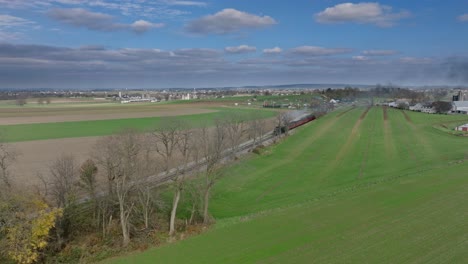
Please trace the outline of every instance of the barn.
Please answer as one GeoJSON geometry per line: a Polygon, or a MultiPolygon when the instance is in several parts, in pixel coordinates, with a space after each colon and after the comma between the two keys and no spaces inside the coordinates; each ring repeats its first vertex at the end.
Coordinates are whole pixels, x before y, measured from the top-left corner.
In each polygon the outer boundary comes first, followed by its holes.
{"type": "Polygon", "coordinates": [[[459,126],[455,128],[455,130],[460,131],[464,131],[468,132],[468,124],[464,124],[464,125],[459,126]]]}
{"type": "Polygon", "coordinates": [[[464,114],[468,114],[468,101],[454,101],[453,104],[452,112],[455,113],[464,114]]]}

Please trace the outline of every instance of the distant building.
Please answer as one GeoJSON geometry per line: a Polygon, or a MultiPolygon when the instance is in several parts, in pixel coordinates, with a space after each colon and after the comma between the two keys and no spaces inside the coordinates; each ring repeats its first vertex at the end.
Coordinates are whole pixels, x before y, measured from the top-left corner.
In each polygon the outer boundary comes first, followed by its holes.
{"type": "Polygon", "coordinates": [[[454,129],[457,131],[464,131],[468,132],[468,124],[464,124],[464,125],[459,126],[454,129]]]}
{"type": "Polygon", "coordinates": [[[466,91],[460,91],[456,94],[458,95],[453,95],[452,100],[453,101],[468,101],[468,95],[466,91]]]}
{"type": "Polygon", "coordinates": [[[423,104],[419,103],[416,103],[418,104],[409,107],[409,110],[413,111],[417,111],[420,112],[423,108],[424,107],[423,104]]]}
{"type": "Polygon", "coordinates": [[[189,100],[193,99],[191,94],[189,93],[185,94],[182,94],[182,98],[180,99],[185,100],[189,100]]]}
{"type": "Polygon", "coordinates": [[[435,107],[423,107],[421,110],[422,113],[435,114],[436,112],[437,111],[433,108],[435,107]]]}
{"type": "Polygon", "coordinates": [[[468,114],[468,101],[456,101],[452,102],[453,107],[452,109],[452,113],[464,114],[468,114]]]}

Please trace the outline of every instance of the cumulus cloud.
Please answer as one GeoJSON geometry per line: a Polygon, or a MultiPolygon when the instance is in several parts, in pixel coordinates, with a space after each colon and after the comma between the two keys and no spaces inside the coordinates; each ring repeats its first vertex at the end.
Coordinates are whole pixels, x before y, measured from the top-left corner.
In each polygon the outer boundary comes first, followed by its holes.
{"type": "Polygon", "coordinates": [[[275,47],[273,48],[268,48],[263,50],[263,53],[266,54],[278,54],[282,52],[283,50],[279,47],[275,47]]]}
{"type": "Polygon", "coordinates": [[[468,13],[466,14],[464,14],[457,17],[458,21],[463,22],[468,22],[468,13]]]}
{"type": "Polygon", "coordinates": [[[253,46],[243,45],[239,45],[241,46],[237,46],[227,47],[225,48],[225,52],[233,54],[238,54],[247,53],[256,52],[257,48],[253,46]]]}
{"type": "Polygon", "coordinates": [[[327,8],[323,11],[315,14],[316,21],[320,23],[340,23],[351,22],[365,24],[374,24],[381,27],[392,27],[397,21],[410,16],[410,12],[406,11],[394,12],[391,6],[382,5],[378,3],[364,2],[366,3],[343,3],[327,8]]]}
{"type": "Polygon", "coordinates": [[[204,35],[209,34],[227,34],[243,30],[263,28],[273,25],[277,23],[271,16],[259,16],[236,10],[237,9],[225,9],[215,14],[206,16],[192,21],[187,24],[185,28],[187,32],[195,34],[200,34],[204,35]]]}
{"type": "Polygon", "coordinates": [[[327,48],[315,46],[302,46],[291,49],[290,52],[297,55],[306,56],[325,56],[343,54],[352,52],[352,50],[351,49],[343,48],[327,48]]]}
{"type": "Polygon", "coordinates": [[[362,52],[362,53],[367,56],[386,56],[398,54],[398,51],[392,50],[366,50],[362,52]]]}
{"type": "Polygon", "coordinates": [[[59,9],[51,9],[47,14],[49,17],[59,22],[76,27],[86,28],[90,30],[102,31],[130,30],[136,33],[143,33],[153,28],[159,28],[165,25],[160,23],[156,24],[143,20],[138,20],[131,24],[123,24],[115,22],[115,20],[113,16],[107,14],[89,11],[81,8],[59,9]]]}
{"type": "Polygon", "coordinates": [[[366,60],[366,56],[299,56],[289,51],[278,57],[253,56],[247,60],[238,61],[226,60],[224,51],[209,49],[186,49],[164,50],[153,48],[129,48],[111,49],[100,46],[86,46],[74,48],[38,45],[10,44],[0,43],[0,88],[32,88],[36,87],[59,88],[120,88],[133,87],[137,88],[178,87],[204,87],[228,86],[296,82],[313,83],[379,83],[388,81],[400,83],[444,84],[450,74],[452,83],[466,83],[467,60],[458,58],[443,66],[441,60],[415,57],[397,58],[390,60],[373,57],[366,60]]]}

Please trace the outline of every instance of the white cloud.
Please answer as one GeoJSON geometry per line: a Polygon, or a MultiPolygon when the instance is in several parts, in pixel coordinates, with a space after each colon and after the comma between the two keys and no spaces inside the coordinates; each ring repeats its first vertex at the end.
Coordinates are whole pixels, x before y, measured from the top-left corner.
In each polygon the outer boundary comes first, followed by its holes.
{"type": "Polygon", "coordinates": [[[164,27],[164,24],[162,23],[153,23],[143,20],[138,20],[131,24],[130,26],[133,31],[137,33],[143,33],[150,30],[151,29],[155,28],[159,28],[164,27]]]}
{"type": "Polygon", "coordinates": [[[266,54],[278,54],[282,52],[283,50],[279,47],[275,47],[273,48],[268,48],[263,50],[263,53],[266,54]]]}
{"type": "Polygon", "coordinates": [[[0,27],[9,28],[14,27],[25,26],[35,24],[35,22],[18,17],[9,15],[0,14],[0,27]]]}
{"type": "Polygon", "coordinates": [[[207,3],[203,2],[195,1],[183,1],[171,0],[170,0],[163,1],[169,5],[184,6],[196,6],[200,7],[207,6],[207,3]]]}
{"type": "Polygon", "coordinates": [[[353,50],[349,49],[343,48],[327,48],[315,46],[300,46],[302,47],[297,47],[290,50],[293,54],[307,56],[322,56],[335,55],[340,54],[349,53],[353,50]]]}
{"type": "Polygon", "coordinates": [[[352,59],[358,61],[368,61],[369,59],[369,57],[365,56],[353,56],[352,59]]]}
{"type": "Polygon", "coordinates": [[[410,16],[410,12],[407,11],[393,12],[392,7],[376,3],[367,2],[363,3],[343,3],[330,7],[319,13],[315,14],[316,21],[320,23],[339,23],[348,22],[372,24],[383,27],[389,27],[394,25],[399,20],[410,16]]]}
{"type": "Polygon", "coordinates": [[[239,46],[227,47],[225,48],[225,52],[233,54],[249,53],[254,52],[257,50],[256,47],[252,46],[245,45],[241,45],[239,46]]]}
{"type": "Polygon", "coordinates": [[[0,5],[2,8],[17,9],[34,9],[42,12],[52,8],[99,8],[117,11],[126,16],[136,16],[152,18],[172,18],[188,14],[191,12],[182,10],[178,8],[197,7],[207,6],[205,2],[193,1],[161,0],[124,0],[120,1],[116,0],[0,0],[0,5]]]}
{"type": "Polygon", "coordinates": [[[13,32],[9,32],[1,31],[0,29],[0,40],[3,41],[13,41],[17,40],[21,38],[21,34],[19,33],[13,32]]]}
{"type": "Polygon", "coordinates": [[[39,26],[34,22],[29,20],[14,16],[4,14],[0,14],[0,41],[14,41],[19,39],[23,37],[23,33],[20,31],[28,27],[35,29],[39,26]]]}
{"type": "Polygon", "coordinates": [[[392,50],[366,50],[362,52],[362,53],[367,56],[385,56],[398,54],[398,51],[392,50]]]}
{"type": "Polygon", "coordinates": [[[226,34],[248,29],[256,29],[270,26],[277,23],[272,17],[266,16],[259,16],[236,10],[237,9],[225,9],[215,14],[206,16],[189,22],[186,26],[186,31],[190,33],[199,34],[226,34]]]}
{"type": "Polygon", "coordinates": [[[466,14],[464,14],[457,17],[458,21],[463,22],[468,22],[468,13],[466,14]]]}
{"type": "Polygon", "coordinates": [[[113,16],[103,13],[93,12],[80,8],[71,8],[69,9],[52,9],[47,14],[49,17],[59,22],[76,27],[80,27],[90,29],[88,30],[105,31],[130,30],[136,33],[143,33],[153,28],[159,28],[165,25],[161,23],[153,23],[143,20],[138,20],[131,24],[123,24],[115,22],[113,16]]]}
{"type": "Polygon", "coordinates": [[[131,48],[113,49],[97,46],[88,46],[73,48],[38,45],[8,44],[0,43],[0,88],[26,88],[41,87],[60,88],[65,86],[72,88],[94,87],[98,88],[115,87],[113,88],[138,87],[144,88],[236,86],[275,83],[376,83],[387,81],[402,83],[441,84],[447,80],[451,83],[467,84],[468,57],[458,57],[446,62],[436,58],[429,59],[413,57],[397,58],[390,60],[372,56],[367,62],[364,57],[338,56],[325,57],[315,56],[298,56],[290,52],[284,52],[283,56],[271,57],[261,55],[238,61],[227,60],[221,50],[203,49],[184,49],[168,50],[131,48]]]}
{"type": "Polygon", "coordinates": [[[401,59],[400,57],[400,62],[406,64],[430,64],[434,61],[432,59],[423,57],[402,57],[401,59]]]}

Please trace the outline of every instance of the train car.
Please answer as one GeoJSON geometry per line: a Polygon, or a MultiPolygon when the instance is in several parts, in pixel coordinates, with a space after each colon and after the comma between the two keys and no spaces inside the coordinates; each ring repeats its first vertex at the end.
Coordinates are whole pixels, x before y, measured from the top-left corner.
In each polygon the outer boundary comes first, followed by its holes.
{"type": "Polygon", "coordinates": [[[312,121],[316,119],[316,116],[312,114],[310,114],[305,116],[304,116],[296,120],[291,121],[288,125],[284,126],[279,126],[275,127],[273,134],[276,136],[282,134],[286,133],[286,131],[288,131],[305,124],[312,121]]]}

